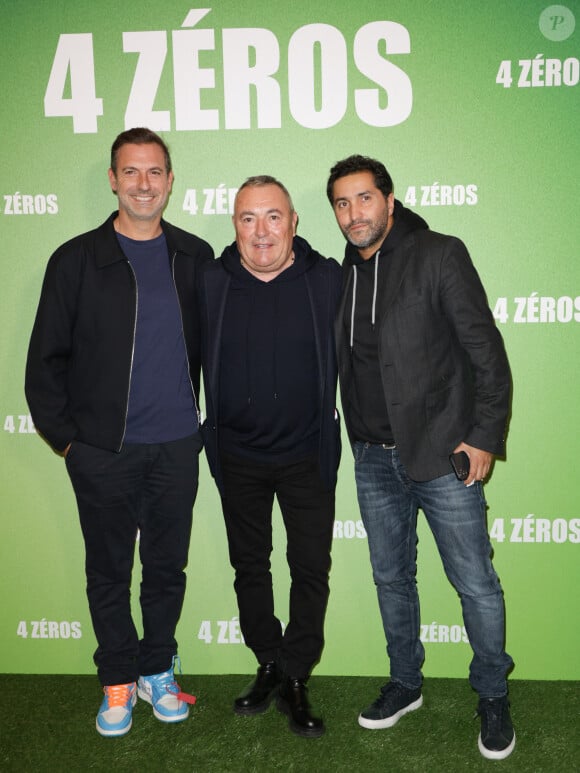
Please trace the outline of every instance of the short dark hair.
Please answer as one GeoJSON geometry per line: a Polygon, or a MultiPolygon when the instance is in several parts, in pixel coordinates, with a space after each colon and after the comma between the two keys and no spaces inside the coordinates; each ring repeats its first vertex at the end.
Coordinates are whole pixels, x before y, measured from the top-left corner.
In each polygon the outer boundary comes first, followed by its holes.
{"type": "Polygon", "coordinates": [[[165,167],[167,173],[171,172],[172,168],[171,160],[169,150],[167,145],[161,137],[150,129],[142,127],[136,127],[125,131],[119,134],[113,143],[111,150],[111,161],[110,166],[115,176],[117,171],[117,155],[119,150],[123,145],[130,144],[134,144],[138,145],[155,143],[162,148],[165,158],[165,167]]]}
{"type": "Polygon", "coordinates": [[[258,175],[247,178],[238,190],[236,195],[240,193],[244,188],[251,187],[260,187],[268,185],[274,185],[280,188],[285,195],[287,197],[291,212],[295,211],[291,196],[285,186],[278,180],[272,176],[268,175],[258,175]]]}
{"type": "Polygon", "coordinates": [[[333,204],[333,187],[336,180],[349,175],[367,171],[373,174],[375,185],[381,192],[386,199],[394,190],[392,178],[384,165],[379,161],[370,157],[361,155],[351,155],[335,164],[331,169],[327,185],[327,196],[332,206],[333,204]]]}

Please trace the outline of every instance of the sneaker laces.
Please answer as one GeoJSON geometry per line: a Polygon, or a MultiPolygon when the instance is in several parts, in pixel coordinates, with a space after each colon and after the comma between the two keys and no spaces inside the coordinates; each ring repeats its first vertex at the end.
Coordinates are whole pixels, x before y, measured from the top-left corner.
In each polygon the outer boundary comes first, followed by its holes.
{"type": "Polygon", "coordinates": [[[478,716],[484,715],[487,722],[487,727],[489,734],[494,736],[502,733],[502,719],[506,703],[504,699],[482,699],[477,708],[474,718],[478,716]]]}
{"type": "Polygon", "coordinates": [[[104,686],[103,691],[108,699],[108,708],[121,707],[126,705],[130,699],[131,695],[131,688],[133,687],[133,683],[129,683],[125,684],[104,686]]]}
{"type": "Polygon", "coordinates": [[[381,698],[385,697],[391,693],[397,693],[401,692],[406,691],[406,688],[396,682],[390,681],[381,687],[381,698]]]}

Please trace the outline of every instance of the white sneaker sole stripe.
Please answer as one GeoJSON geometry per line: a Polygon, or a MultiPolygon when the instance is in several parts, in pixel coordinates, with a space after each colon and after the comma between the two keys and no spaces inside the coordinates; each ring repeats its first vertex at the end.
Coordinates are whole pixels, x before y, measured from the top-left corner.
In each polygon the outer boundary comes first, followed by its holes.
{"type": "Polygon", "coordinates": [[[483,757],[492,760],[501,760],[507,758],[512,752],[515,746],[516,737],[514,732],[514,736],[510,745],[503,750],[497,751],[487,749],[484,745],[481,738],[481,733],[478,737],[478,748],[483,757]]]}

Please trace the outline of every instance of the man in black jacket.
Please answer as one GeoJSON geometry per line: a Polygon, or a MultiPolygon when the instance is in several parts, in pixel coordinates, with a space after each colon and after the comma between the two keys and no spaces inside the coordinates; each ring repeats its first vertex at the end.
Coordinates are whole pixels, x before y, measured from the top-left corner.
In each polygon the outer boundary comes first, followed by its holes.
{"type": "Polygon", "coordinates": [[[121,133],[112,145],[109,181],[120,207],[103,225],[62,245],[49,260],[29,348],[26,371],[26,394],[36,429],[65,461],[77,500],[86,553],[87,597],[98,646],[94,658],[105,694],[96,719],[97,732],[105,736],[121,736],[130,731],[136,695],[152,704],[155,717],[164,722],[180,722],[188,717],[187,696],[181,693],[173,675],[178,664],[175,631],[182,607],[193,507],[197,491],[198,457],[201,446],[197,401],[200,365],[199,319],[194,293],[201,264],[214,258],[209,244],[161,219],[174,180],[168,148],[158,135],[140,127],[121,133]],[[142,566],[141,601],[143,638],[139,641],[130,608],[130,587],[137,532],[142,566]]]}
{"type": "Polygon", "coordinates": [[[295,235],[297,216],[286,188],[271,176],[248,178],[236,195],[233,221],[237,239],[203,274],[201,299],[203,334],[202,355],[207,413],[203,431],[208,462],[221,494],[243,636],[259,662],[257,677],[234,703],[234,712],[249,716],[266,710],[277,690],[278,708],[289,715],[292,732],[305,737],[319,737],[324,731],[323,721],[311,713],[305,683],[322,650],[334,514],[334,492],[340,452],[340,434],[336,404],[337,369],[332,325],[340,295],[341,271],[338,264],[317,254],[305,240],[295,235]],[[289,621],[284,632],[274,610],[270,557],[272,549],[272,510],[274,495],[278,499],[287,535],[287,556],[291,577],[289,621]]]}
{"type": "Polygon", "coordinates": [[[460,596],[464,621],[473,653],[469,681],[479,695],[478,711],[481,717],[480,752],[489,759],[507,758],[516,743],[508,707],[506,675],[513,662],[504,649],[505,627],[502,591],[491,561],[482,483],[490,471],[494,455],[503,454],[510,395],[510,371],[503,343],[488,306],[483,286],[464,246],[458,239],[429,231],[426,223],[394,199],[392,180],[381,162],[362,156],[351,156],[332,167],[326,191],[340,228],[348,241],[344,263],[344,289],[336,327],[343,412],[354,453],[358,500],[369,543],[370,555],[390,661],[390,680],[382,689],[379,698],[359,715],[359,725],[373,730],[393,726],[401,716],[422,706],[422,664],[425,652],[420,639],[419,603],[416,586],[416,529],[418,508],[423,510],[434,535],[447,575],[460,596]],[[451,455],[470,466],[462,480],[452,472],[451,455]]]}

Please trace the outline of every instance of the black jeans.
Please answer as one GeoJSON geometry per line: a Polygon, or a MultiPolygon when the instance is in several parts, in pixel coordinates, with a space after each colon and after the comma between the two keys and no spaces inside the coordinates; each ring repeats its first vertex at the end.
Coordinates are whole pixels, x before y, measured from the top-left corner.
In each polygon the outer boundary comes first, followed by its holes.
{"type": "Polygon", "coordinates": [[[199,433],[184,439],[160,444],[129,444],[118,454],[74,441],[66,459],[67,468],[76,495],[86,552],[87,594],[92,621],[98,645],[94,657],[101,685],[135,682],[139,675],[149,675],[168,670],[177,649],[175,631],[181,612],[186,585],[185,568],[187,563],[193,509],[198,483],[198,456],[201,445],[199,433]],[[142,570],[140,601],[144,636],[140,642],[131,614],[130,587],[137,536],[142,570]]]}
{"type": "Polygon", "coordinates": [[[260,663],[276,660],[287,675],[306,678],[320,657],[324,642],[323,627],[329,591],[328,583],[334,516],[335,493],[324,489],[316,457],[289,464],[265,464],[221,453],[224,488],[222,503],[229,544],[230,561],[235,571],[234,585],[238,601],[241,629],[246,643],[252,650],[260,663]],[[283,635],[280,622],[275,614],[270,559],[272,548],[272,506],[276,494],[287,534],[287,557],[291,578],[289,620],[283,635]]]}

